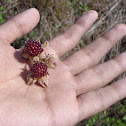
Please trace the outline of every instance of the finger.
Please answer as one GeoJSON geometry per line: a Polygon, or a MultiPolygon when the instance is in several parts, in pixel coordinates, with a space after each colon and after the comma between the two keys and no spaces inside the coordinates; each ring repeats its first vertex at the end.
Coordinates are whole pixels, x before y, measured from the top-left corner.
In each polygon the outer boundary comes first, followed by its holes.
{"type": "Polygon", "coordinates": [[[66,64],[67,64],[71,71],[73,75],[77,74],[84,70],[89,68],[97,64],[106,53],[117,43],[120,39],[126,35],[126,25],[124,24],[119,24],[115,26],[115,27],[108,31],[95,41],[81,50],[71,56],[64,61],[65,63],[66,64]]]}
{"type": "Polygon", "coordinates": [[[92,11],[89,11],[86,13],[81,17],[80,18],[77,22],[62,34],[50,41],[50,46],[55,50],[56,50],[58,56],[60,57],[62,56],[69,51],[75,47],[80,39],[83,35],[91,26],[97,18],[98,15],[96,11],[90,10],[92,11]]]}
{"type": "Polygon", "coordinates": [[[38,11],[34,8],[30,8],[32,9],[29,9],[21,13],[14,17],[4,24],[0,26],[0,38],[2,43],[4,41],[6,43],[11,43],[18,38],[26,34],[30,31],[36,26],[38,22],[40,17],[38,11]]]}
{"type": "Polygon", "coordinates": [[[124,52],[113,59],[108,61],[104,63],[94,67],[79,74],[75,77],[77,84],[77,95],[81,94],[85,92],[99,88],[104,86],[114,79],[116,77],[125,71],[126,71],[126,52],[124,52]]]}
{"type": "Polygon", "coordinates": [[[78,99],[80,107],[80,120],[87,118],[90,116],[91,116],[106,109],[116,102],[126,97],[126,77],[110,85],[100,89],[83,94],[78,97],[78,99]]]}

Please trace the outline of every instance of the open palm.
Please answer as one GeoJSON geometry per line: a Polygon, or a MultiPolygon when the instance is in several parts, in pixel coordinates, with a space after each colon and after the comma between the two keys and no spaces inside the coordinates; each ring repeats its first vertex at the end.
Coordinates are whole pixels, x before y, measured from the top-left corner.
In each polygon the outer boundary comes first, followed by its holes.
{"type": "Polygon", "coordinates": [[[109,49],[124,36],[126,35],[126,27],[124,24],[120,24],[111,29],[98,39],[92,43],[63,61],[61,62],[59,58],[76,46],[79,40],[82,36],[91,26],[97,17],[97,13],[94,11],[90,11],[85,14],[71,27],[61,35],[57,37],[50,41],[50,45],[45,48],[45,52],[51,54],[56,58],[57,64],[56,69],[49,69],[49,86],[45,89],[38,85],[32,85],[30,86],[26,84],[26,79],[28,72],[27,67],[28,61],[22,58],[22,50],[15,50],[10,44],[11,42],[32,30],[39,20],[39,15],[37,10],[32,8],[16,16],[6,23],[0,26],[0,89],[0,125],[3,126],[64,126],[70,126],[74,125],[80,121],[101,111],[102,111],[114,103],[123,98],[126,97],[126,84],[126,77],[108,86],[104,87],[106,85],[117,76],[126,70],[126,56],[125,52],[121,54],[115,58],[105,63],[98,65],[97,64],[109,49]]]}

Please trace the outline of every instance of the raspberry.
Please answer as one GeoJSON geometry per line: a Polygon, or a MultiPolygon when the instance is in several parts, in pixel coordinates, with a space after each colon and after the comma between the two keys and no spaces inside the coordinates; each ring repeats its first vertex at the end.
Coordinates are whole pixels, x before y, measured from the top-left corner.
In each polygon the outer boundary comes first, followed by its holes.
{"type": "Polygon", "coordinates": [[[35,78],[40,78],[48,74],[47,69],[47,65],[41,62],[39,63],[40,62],[33,64],[33,65],[30,69],[30,71],[32,71],[34,75],[35,78]]]}
{"type": "Polygon", "coordinates": [[[23,50],[23,54],[26,54],[32,57],[34,57],[38,55],[39,54],[44,51],[42,48],[40,43],[34,40],[28,40],[30,41],[26,42],[23,50]]]}

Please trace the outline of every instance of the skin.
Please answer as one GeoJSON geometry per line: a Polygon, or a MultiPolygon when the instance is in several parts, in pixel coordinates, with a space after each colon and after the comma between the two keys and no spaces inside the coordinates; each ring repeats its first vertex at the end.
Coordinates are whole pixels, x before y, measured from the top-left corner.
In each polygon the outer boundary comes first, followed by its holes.
{"type": "Polygon", "coordinates": [[[87,12],[72,26],[62,34],[50,41],[50,45],[45,48],[45,52],[51,54],[56,58],[57,64],[56,69],[49,69],[49,84],[48,88],[44,89],[39,85],[34,84],[30,86],[26,84],[26,79],[28,72],[27,68],[28,64],[28,60],[22,58],[22,51],[14,49],[10,44],[11,43],[18,38],[32,30],[36,26],[39,21],[39,14],[36,9],[32,8],[18,15],[11,19],[6,23],[0,26],[0,93],[0,126],[37,126],[58,126],[72,126],[80,121],[89,117],[95,114],[104,110],[116,102],[126,97],[126,77],[123,78],[115,82],[110,85],[106,85],[117,76],[122,73],[126,70],[126,52],[120,54],[113,59],[99,65],[97,65],[101,59],[122,37],[126,35],[126,24],[119,24],[104,34],[98,39],[81,50],[72,55],[64,61],[60,61],[59,58],[76,46],[82,36],[91,26],[98,17],[98,13],[92,10],[87,12]]]}

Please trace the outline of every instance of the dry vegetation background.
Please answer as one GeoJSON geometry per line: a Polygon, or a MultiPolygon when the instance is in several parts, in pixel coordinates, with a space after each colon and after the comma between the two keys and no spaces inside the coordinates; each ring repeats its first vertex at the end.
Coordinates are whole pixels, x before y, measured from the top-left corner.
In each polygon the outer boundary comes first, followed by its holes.
{"type": "MultiPolygon", "coordinates": [[[[106,31],[118,23],[126,23],[126,0],[0,0],[0,24],[2,24],[15,15],[29,8],[34,7],[38,9],[40,13],[41,19],[37,27],[28,34],[22,37],[17,40],[11,45],[15,47],[15,48],[19,48],[24,45],[24,42],[29,39],[35,39],[39,37],[42,43],[43,42],[49,40],[61,33],[73,24],[86,10],[93,9],[97,11],[98,11],[99,15],[98,19],[92,27],[81,39],[79,43],[76,47],[63,57],[61,58],[64,59],[76,51],[79,50],[85,46],[90,43],[106,31]]],[[[79,123],[77,126],[126,126],[126,99],[124,99],[103,112],[100,113],[90,118],[79,123]]],[[[114,57],[122,52],[126,50],[126,37],[124,37],[121,41],[112,48],[104,57],[101,61],[101,63],[102,63],[114,57]]],[[[124,72],[123,74],[115,79],[116,80],[126,75],[125,74],[124,72]]]]}

